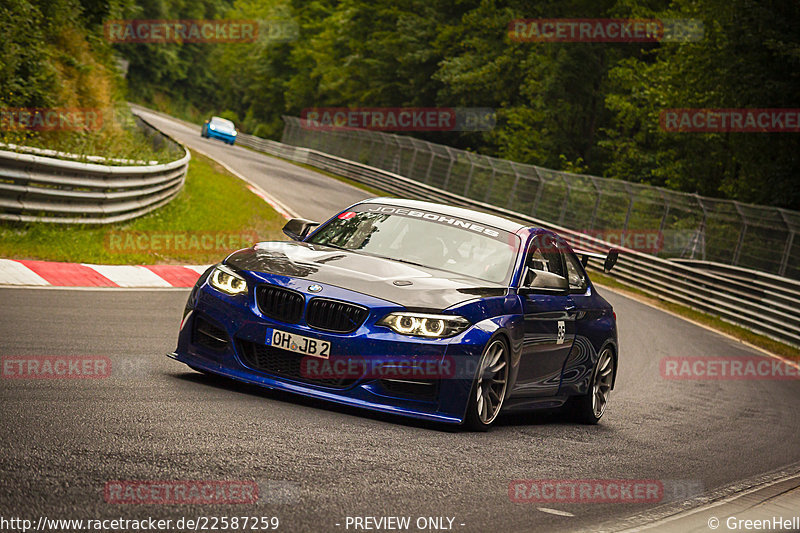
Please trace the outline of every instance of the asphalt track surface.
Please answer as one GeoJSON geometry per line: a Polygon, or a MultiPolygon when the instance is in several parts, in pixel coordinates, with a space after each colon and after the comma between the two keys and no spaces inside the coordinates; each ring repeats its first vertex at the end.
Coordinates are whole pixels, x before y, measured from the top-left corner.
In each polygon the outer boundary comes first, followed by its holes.
{"type": "MultiPolygon", "coordinates": [[[[402,516],[454,518],[453,531],[569,531],[611,526],[624,518],[661,509],[661,504],[618,504],[513,503],[509,498],[509,483],[519,479],[652,479],[683,492],[711,491],[800,462],[800,391],[797,381],[683,381],[662,379],[658,362],[665,356],[761,356],[757,350],[621,295],[602,290],[618,315],[621,355],[617,387],[602,424],[590,428],[563,421],[556,412],[501,418],[489,434],[463,433],[441,426],[336,406],[201,375],[163,355],[173,349],[187,290],[79,290],[4,288],[0,290],[0,356],[85,355],[109,357],[113,369],[108,379],[0,379],[0,517],[46,518],[171,518],[207,516],[278,516],[281,531],[346,531],[347,516],[402,516]],[[111,480],[209,480],[254,480],[260,485],[260,503],[243,505],[125,505],[105,503],[102,488],[111,480]]],[[[200,138],[198,131],[157,124],[190,146],[197,146],[253,180],[304,216],[320,219],[366,194],[322,175],[247,150],[200,138]]]]}
{"type": "Polygon", "coordinates": [[[138,111],[148,122],[182,142],[191,149],[197,149],[215,159],[224,163],[266,191],[271,196],[291,208],[297,214],[310,220],[323,221],[350,205],[373,195],[363,190],[277,158],[267,156],[240,146],[231,146],[214,139],[205,139],[200,136],[200,126],[191,126],[179,121],[166,119],[161,115],[144,111],[138,111]]]}

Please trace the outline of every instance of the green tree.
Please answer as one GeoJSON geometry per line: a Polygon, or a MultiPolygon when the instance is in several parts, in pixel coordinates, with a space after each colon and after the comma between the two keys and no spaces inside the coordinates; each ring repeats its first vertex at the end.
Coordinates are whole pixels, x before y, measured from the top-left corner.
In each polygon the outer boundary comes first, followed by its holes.
{"type": "Polygon", "coordinates": [[[795,28],[800,12],[800,5],[793,1],[706,0],[702,2],[678,0],[667,10],[659,12],[658,16],[700,19],[704,25],[704,37],[699,41],[687,43],[665,43],[640,58],[630,58],[615,65],[610,71],[611,85],[606,94],[606,104],[616,117],[600,145],[609,153],[606,175],[640,181],[686,191],[738,199],[749,202],[800,208],[800,188],[798,184],[800,144],[795,133],[667,133],[659,129],[659,112],[669,108],[792,108],[800,101],[800,37],[795,28]]]}

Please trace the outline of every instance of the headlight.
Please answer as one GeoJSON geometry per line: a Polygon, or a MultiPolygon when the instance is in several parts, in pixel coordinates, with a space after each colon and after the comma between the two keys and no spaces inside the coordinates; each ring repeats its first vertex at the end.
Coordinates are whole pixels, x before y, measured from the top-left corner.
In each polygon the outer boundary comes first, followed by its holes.
{"type": "Polygon", "coordinates": [[[247,284],[245,279],[224,265],[218,265],[212,272],[209,278],[211,286],[227,294],[234,295],[245,293],[247,292],[247,284]]]}
{"type": "Polygon", "coordinates": [[[211,130],[215,130],[216,129],[215,125],[211,124],[210,123],[209,127],[211,130]]]}
{"type": "Polygon", "coordinates": [[[462,317],[451,315],[433,315],[414,313],[390,313],[376,324],[391,328],[395,332],[405,335],[441,338],[453,336],[467,329],[470,325],[469,321],[462,317]]]}

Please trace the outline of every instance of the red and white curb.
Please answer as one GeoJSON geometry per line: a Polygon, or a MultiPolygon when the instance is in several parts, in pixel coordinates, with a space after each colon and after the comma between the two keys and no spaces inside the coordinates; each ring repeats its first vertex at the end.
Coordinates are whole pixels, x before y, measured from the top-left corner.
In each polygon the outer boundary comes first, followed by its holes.
{"type": "Polygon", "coordinates": [[[173,288],[192,287],[201,274],[207,269],[209,265],[190,265],[186,266],[174,265],[97,265],[78,263],[0,259],[0,286],[79,287],[144,288],[173,288]]]}

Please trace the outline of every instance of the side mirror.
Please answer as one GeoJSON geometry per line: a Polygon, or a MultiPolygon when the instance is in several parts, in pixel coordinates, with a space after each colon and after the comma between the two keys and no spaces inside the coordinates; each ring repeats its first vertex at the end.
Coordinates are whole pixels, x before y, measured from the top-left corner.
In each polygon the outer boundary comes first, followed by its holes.
{"type": "Polygon", "coordinates": [[[544,271],[533,270],[529,270],[527,275],[532,275],[532,279],[528,280],[528,284],[520,288],[520,294],[540,294],[563,295],[569,293],[569,288],[568,281],[564,278],[556,274],[544,271]]]}
{"type": "Polygon", "coordinates": [[[312,228],[320,225],[320,223],[298,218],[293,218],[288,221],[283,228],[283,232],[289,237],[294,240],[301,241],[308,235],[312,228]]]}

